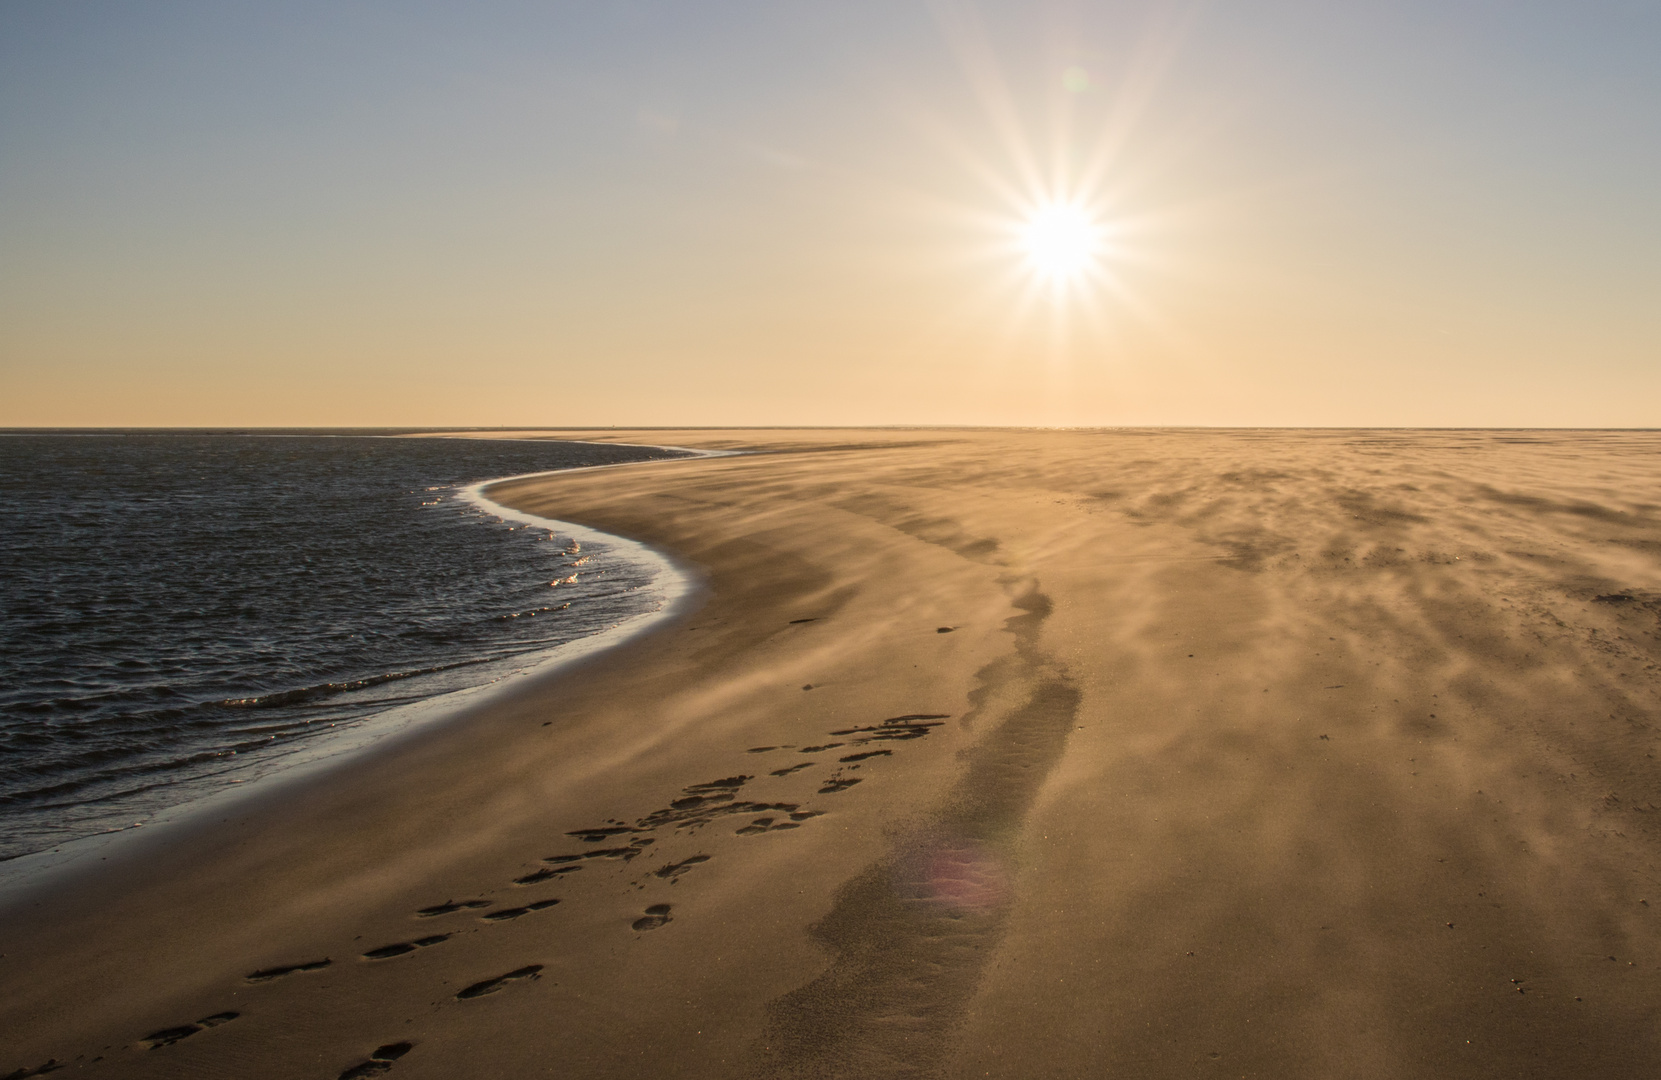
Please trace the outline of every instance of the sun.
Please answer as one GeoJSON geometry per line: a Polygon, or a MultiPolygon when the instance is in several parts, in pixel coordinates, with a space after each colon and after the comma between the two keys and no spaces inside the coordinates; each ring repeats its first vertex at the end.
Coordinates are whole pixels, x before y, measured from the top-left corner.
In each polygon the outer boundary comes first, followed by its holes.
{"type": "Polygon", "coordinates": [[[1056,203],[1037,207],[1020,226],[1019,241],[1029,266],[1038,276],[1053,283],[1062,284],[1080,277],[1096,267],[1105,247],[1105,229],[1093,214],[1082,206],[1064,203],[1056,203]]]}

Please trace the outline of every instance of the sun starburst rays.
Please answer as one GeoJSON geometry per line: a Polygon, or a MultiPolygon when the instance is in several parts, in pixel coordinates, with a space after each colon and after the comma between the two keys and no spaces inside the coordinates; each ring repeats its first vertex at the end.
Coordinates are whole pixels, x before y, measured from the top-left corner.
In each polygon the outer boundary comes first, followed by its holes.
{"type": "Polygon", "coordinates": [[[1089,83],[1081,69],[1063,66],[1043,110],[1016,94],[999,61],[998,52],[971,8],[944,0],[931,4],[947,45],[955,53],[985,125],[981,135],[938,121],[927,126],[933,142],[953,157],[982,192],[979,207],[957,204],[952,213],[981,238],[972,260],[993,272],[983,280],[991,293],[963,299],[979,326],[992,311],[1005,312],[1005,340],[1025,353],[1038,344],[1056,362],[1078,359],[1080,345],[1106,346],[1134,327],[1164,339],[1172,328],[1137,275],[1159,261],[1147,248],[1167,213],[1153,211],[1150,190],[1158,189],[1156,162],[1136,153],[1138,138],[1182,33],[1179,26],[1154,27],[1124,66],[1116,89],[1089,83]]]}

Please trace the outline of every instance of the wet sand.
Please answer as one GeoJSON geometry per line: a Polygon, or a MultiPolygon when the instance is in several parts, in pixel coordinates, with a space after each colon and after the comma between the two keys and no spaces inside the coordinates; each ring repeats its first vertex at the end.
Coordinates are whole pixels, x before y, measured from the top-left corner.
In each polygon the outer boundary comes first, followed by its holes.
{"type": "Polygon", "coordinates": [[[383,752],[93,871],[0,917],[0,1076],[58,1061],[65,1076],[156,1077],[1220,1077],[1630,1077],[1661,1072],[1661,670],[1661,434],[1542,432],[605,431],[594,438],[763,451],[751,456],[646,464],[499,485],[497,502],[661,544],[707,576],[703,604],[674,625],[383,752]]]}

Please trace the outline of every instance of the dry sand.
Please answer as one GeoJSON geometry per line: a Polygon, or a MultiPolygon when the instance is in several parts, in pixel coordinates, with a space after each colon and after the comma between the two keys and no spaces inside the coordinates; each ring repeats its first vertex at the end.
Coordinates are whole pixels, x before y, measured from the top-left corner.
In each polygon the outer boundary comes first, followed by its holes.
{"type": "Polygon", "coordinates": [[[661,544],[708,574],[703,606],[659,633],[165,844],[152,844],[4,915],[0,939],[0,1071],[66,1062],[65,1077],[503,1077],[1632,1077],[1661,1075],[1661,709],[1661,435],[1648,432],[604,432],[621,440],[762,449],[756,456],[631,466],[502,485],[498,501],[661,544]],[[329,962],[254,982],[249,974],[329,962]]]}

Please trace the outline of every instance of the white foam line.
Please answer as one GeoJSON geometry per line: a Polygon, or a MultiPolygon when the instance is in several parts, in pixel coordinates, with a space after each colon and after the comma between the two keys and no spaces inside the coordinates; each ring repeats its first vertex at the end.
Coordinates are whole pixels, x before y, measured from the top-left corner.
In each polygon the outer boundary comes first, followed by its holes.
{"type": "MultiPolygon", "coordinates": [[[[566,654],[582,646],[581,656],[616,645],[679,613],[686,601],[697,592],[700,582],[695,571],[677,562],[670,554],[643,542],[569,522],[547,518],[501,505],[484,494],[485,489],[499,484],[637,464],[646,462],[622,462],[513,475],[484,481],[460,489],[460,495],[480,509],[500,519],[538,527],[579,542],[596,543],[650,571],[650,589],[656,594],[657,606],[598,633],[558,646],[524,674],[543,670],[550,662],[565,662],[572,658],[566,654]]],[[[678,451],[689,456],[667,460],[736,456],[744,451],[699,450],[682,447],[572,440],[558,440],[604,446],[621,446],[678,451]]]]}

